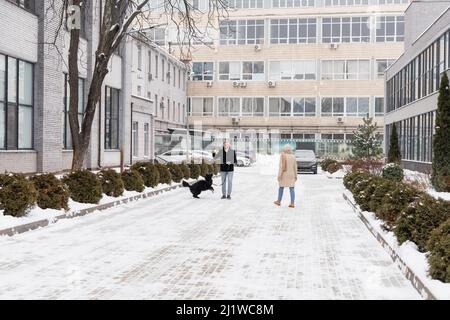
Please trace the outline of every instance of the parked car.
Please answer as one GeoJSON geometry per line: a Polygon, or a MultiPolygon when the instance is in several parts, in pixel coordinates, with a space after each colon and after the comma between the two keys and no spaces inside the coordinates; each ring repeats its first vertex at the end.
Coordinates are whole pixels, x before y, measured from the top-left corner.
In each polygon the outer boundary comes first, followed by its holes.
{"type": "Polygon", "coordinates": [[[184,162],[189,162],[193,159],[192,152],[183,150],[170,150],[158,155],[156,155],[155,158],[156,162],[161,163],[169,163],[169,162],[178,164],[184,162]]]}
{"type": "Polygon", "coordinates": [[[236,154],[237,166],[242,167],[246,167],[251,165],[251,162],[249,158],[241,156],[236,154]]]}
{"type": "Polygon", "coordinates": [[[213,161],[212,153],[204,150],[192,150],[192,156],[195,161],[200,161],[204,160],[207,163],[212,163],[213,161]]]}
{"type": "Polygon", "coordinates": [[[246,152],[238,151],[236,151],[236,156],[239,157],[245,158],[249,160],[251,165],[253,163],[257,160],[253,158],[250,153],[246,152]]]}
{"type": "Polygon", "coordinates": [[[317,169],[318,161],[314,152],[315,151],[309,150],[296,150],[295,152],[295,156],[297,164],[297,171],[300,172],[311,172],[315,174],[317,174],[317,169]]]}

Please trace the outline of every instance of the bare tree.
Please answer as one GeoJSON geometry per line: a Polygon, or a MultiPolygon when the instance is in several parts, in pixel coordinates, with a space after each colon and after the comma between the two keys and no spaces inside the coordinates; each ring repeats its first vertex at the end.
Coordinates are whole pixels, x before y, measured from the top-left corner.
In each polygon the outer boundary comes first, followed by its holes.
{"type": "MultiPolygon", "coordinates": [[[[68,71],[68,83],[70,91],[69,108],[68,114],[73,150],[72,170],[82,169],[91,139],[91,129],[97,106],[100,100],[102,87],[105,77],[108,72],[108,66],[111,58],[130,30],[150,29],[157,26],[158,22],[151,19],[152,10],[150,4],[150,0],[103,0],[103,5],[101,9],[99,40],[97,46],[90,84],[82,122],[78,121],[78,105],[79,99],[78,92],[80,29],[76,19],[80,19],[79,11],[87,14],[86,10],[92,10],[97,1],[93,1],[87,7],[84,0],[63,0],[62,13],[54,15],[60,17],[61,26],[67,22],[70,37],[67,67],[68,71]]],[[[216,28],[214,21],[227,16],[227,0],[208,0],[208,9],[202,11],[198,8],[194,8],[192,0],[163,0],[161,5],[166,14],[168,24],[176,26],[178,33],[178,44],[181,48],[180,52],[184,55],[189,52],[192,41],[202,42],[208,28],[216,28]],[[204,21],[201,27],[196,24],[200,20],[204,21]]],[[[65,28],[57,28],[53,44],[56,45],[56,39],[65,28]]],[[[56,10],[55,0],[51,0],[47,10],[56,10]]],[[[86,24],[94,22],[85,20],[86,24]]]]}

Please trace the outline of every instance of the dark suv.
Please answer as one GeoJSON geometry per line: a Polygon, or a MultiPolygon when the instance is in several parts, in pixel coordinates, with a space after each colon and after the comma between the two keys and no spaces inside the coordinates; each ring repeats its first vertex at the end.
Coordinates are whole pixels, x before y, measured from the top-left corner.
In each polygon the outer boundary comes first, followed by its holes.
{"type": "Polygon", "coordinates": [[[317,174],[317,160],[314,151],[310,150],[296,150],[295,152],[295,156],[297,164],[297,171],[300,172],[311,172],[315,174],[317,174]]]}

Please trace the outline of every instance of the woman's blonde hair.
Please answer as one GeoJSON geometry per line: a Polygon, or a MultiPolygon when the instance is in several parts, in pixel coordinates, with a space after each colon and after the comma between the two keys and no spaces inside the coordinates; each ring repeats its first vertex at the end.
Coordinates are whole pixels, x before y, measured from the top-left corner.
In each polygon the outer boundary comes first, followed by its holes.
{"type": "Polygon", "coordinates": [[[292,153],[292,148],[290,144],[285,144],[283,147],[283,153],[292,153]]]}

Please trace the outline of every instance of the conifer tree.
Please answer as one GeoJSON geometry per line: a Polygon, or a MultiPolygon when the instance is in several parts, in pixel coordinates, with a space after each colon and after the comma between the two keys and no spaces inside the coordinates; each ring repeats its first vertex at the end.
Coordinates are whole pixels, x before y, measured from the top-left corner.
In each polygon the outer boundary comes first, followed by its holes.
{"type": "Polygon", "coordinates": [[[373,123],[373,118],[365,117],[363,119],[363,124],[358,126],[357,130],[353,132],[354,138],[352,143],[353,147],[353,153],[354,157],[358,159],[375,157],[380,155],[382,151],[381,146],[381,137],[377,130],[377,123],[373,123]]]}
{"type": "Polygon", "coordinates": [[[439,91],[437,113],[436,111],[435,132],[433,139],[432,176],[431,181],[436,190],[442,192],[450,192],[450,99],[449,80],[445,71],[442,77],[439,91]]]}
{"type": "Polygon", "coordinates": [[[391,132],[389,149],[388,154],[388,160],[387,158],[388,163],[400,163],[401,159],[401,154],[398,141],[398,137],[397,133],[396,124],[394,123],[392,127],[392,132],[391,132]]]}

